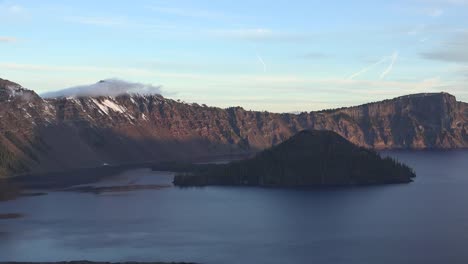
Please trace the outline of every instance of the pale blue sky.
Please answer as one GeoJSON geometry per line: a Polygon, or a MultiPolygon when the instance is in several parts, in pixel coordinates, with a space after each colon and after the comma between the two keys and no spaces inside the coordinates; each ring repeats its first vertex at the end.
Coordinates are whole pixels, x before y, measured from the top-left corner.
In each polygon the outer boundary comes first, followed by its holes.
{"type": "Polygon", "coordinates": [[[80,85],[94,83],[102,79],[115,78],[161,86],[166,97],[224,107],[239,105],[249,109],[280,112],[289,111],[304,111],[358,104],[412,93],[445,91],[456,95],[458,99],[468,102],[468,0],[332,1],[291,0],[287,1],[239,0],[160,1],[138,0],[129,1],[11,0],[0,0],[0,77],[13,80],[40,93],[80,85]]]}

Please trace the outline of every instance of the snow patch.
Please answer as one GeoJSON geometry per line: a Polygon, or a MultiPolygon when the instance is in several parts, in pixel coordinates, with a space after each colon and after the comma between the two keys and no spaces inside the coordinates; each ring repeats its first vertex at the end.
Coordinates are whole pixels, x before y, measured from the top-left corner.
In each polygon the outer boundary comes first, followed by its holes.
{"type": "Polygon", "coordinates": [[[105,99],[102,103],[102,104],[115,112],[123,113],[126,112],[127,109],[124,107],[117,104],[113,102],[108,99],[105,99]]]}
{"type": "Polygon", "coordinates": [[[35,97],[34,93],[32,91],[28,90],[27,90],[21,86],[12,85],[8,85],[4,87],[4,89],[8,95],[8,101],[11,101],[12,98],[19,98],[25,101],[30,101],[34,99],[35,97]]]}
{"type": "Polygon", "coordinates": [[[98,107],[101,112],[106,114],[107,116],[109,113],[108,108],[104,105],[102,104],[97,100],[93,98],[91,98],[91,101],[98,107]]]}
{"type": "Polygon", "coordinates": [[[23,88],[19,86],[18,86],[9,85],[5,87],[7,91],[8,91],[11,96],[22,95],[24,92],[23,88]]]}
{"type": "Polygon", "coordinates": [[[109,99],[105,99],[101,102],[100,103],[98,99],[91,98],[90,100],[98,107],[101,112],[107,115],[109,115],[110,111],[122,114],[124,114],[128,111],[127,110],[125,107],[118,104],[114,102],[109,99]]]}

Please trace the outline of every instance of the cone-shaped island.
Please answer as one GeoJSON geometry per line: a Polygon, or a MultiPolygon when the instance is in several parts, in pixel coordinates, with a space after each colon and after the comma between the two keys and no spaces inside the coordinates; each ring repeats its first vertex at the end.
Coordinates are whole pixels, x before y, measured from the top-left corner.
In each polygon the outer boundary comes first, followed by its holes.
{"type": "Polygon", "coordinates": [[[363,185],[401,183],[409,183],[416,176],[411,168],[388,157],[383,158],[375,151],[356,146],[335,132],[329,131],[307,131],[300,132],[285,142],[259,153],[253,158],[220,165],[206,165],[196,166],[191,172],[178,174],[174,179],[174,185],[179,186],[239,185],[244,186],[289,187],[309,187],[332,186],[363,185]]]}

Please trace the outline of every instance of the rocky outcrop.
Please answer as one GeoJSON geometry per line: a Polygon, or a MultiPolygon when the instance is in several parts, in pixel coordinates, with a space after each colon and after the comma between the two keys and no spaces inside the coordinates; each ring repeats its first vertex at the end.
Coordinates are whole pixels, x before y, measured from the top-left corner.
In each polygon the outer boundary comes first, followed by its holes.
{"type": "Polygon", "coordinates": [[[344,117],[348,117],[357,130],[346,131],[348,127],[354,127],[342,120],[343,129],[337,129],[338,132],[357,144],[378,149],[410,148],[415,149],[440,148],[467,148],[468,119],[466,103],[457,102],[455,97],[446,93],[435,93],[433,94],[418,94],[405,96],[381,102],[343,109],[329,113],[335,116],[342,114],[344,117]]]}
{"type": "Polygon", "coordinates": [[[185,103],[165,98],[159,95],[136,95],[126,94],[115,97],[74,97],[45,99],[15,83],[0,79],[0,175],[9,175],[28,172],[44,172],[96,166],[146,162],[256,152],[280,143],[303,129],[332,130],[359,146],[380,149],[468,148],[468,104],[456,101],[454,96],[444,93],[412,95],[354,107],[298,114],[283,114],[249,111],[237,107],[225,109],[185,103]]]}
{"type": "Polygon", "coordinates": [[[173,183],[178,186],[199,186],[220,185],[243,186],[286,187],[311,187],[338,186],[404,183],[411,182],[415,174],[410,168],[389,158],[382,158],[375,151],[360,147],[353,144],[334,132],[322,130],[323,131],[302,131],[284,142],[278,145],[258,153],[255,157],[226,164],[215,164],[195,165],[191,171],[176,175],[173,183]]]}

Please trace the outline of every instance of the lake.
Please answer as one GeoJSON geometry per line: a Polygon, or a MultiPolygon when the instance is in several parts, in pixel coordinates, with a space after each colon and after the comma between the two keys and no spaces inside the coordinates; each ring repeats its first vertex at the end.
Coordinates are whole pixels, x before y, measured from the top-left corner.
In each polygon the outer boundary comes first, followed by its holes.
{"type": "MultiPolygon", "coordinates": [[[[426,264],[455,263],[468,264],[468,151],[425,151],[421,152],[384,152],[416,169],[417,177],[411,184],[314,190],[306,190],[228,187],[185,188],[165,187],[160,189],[123,192],[88,193],[74,192],[50,192],[46,196],[28,197],[0,203],[0,214],[15,213],[25,214],[23,218],[0,221],[0,261],[51,261],[74,260],[115,261],[191,261],[208,264],[277,263],[380,263],[422,263],[426,264]]],[[[95,184],[95,186],[109,186],[133,184],[166,184],[172,181],[172,173],[140,169],[125,172],[111,179],[95,184]]]]}

